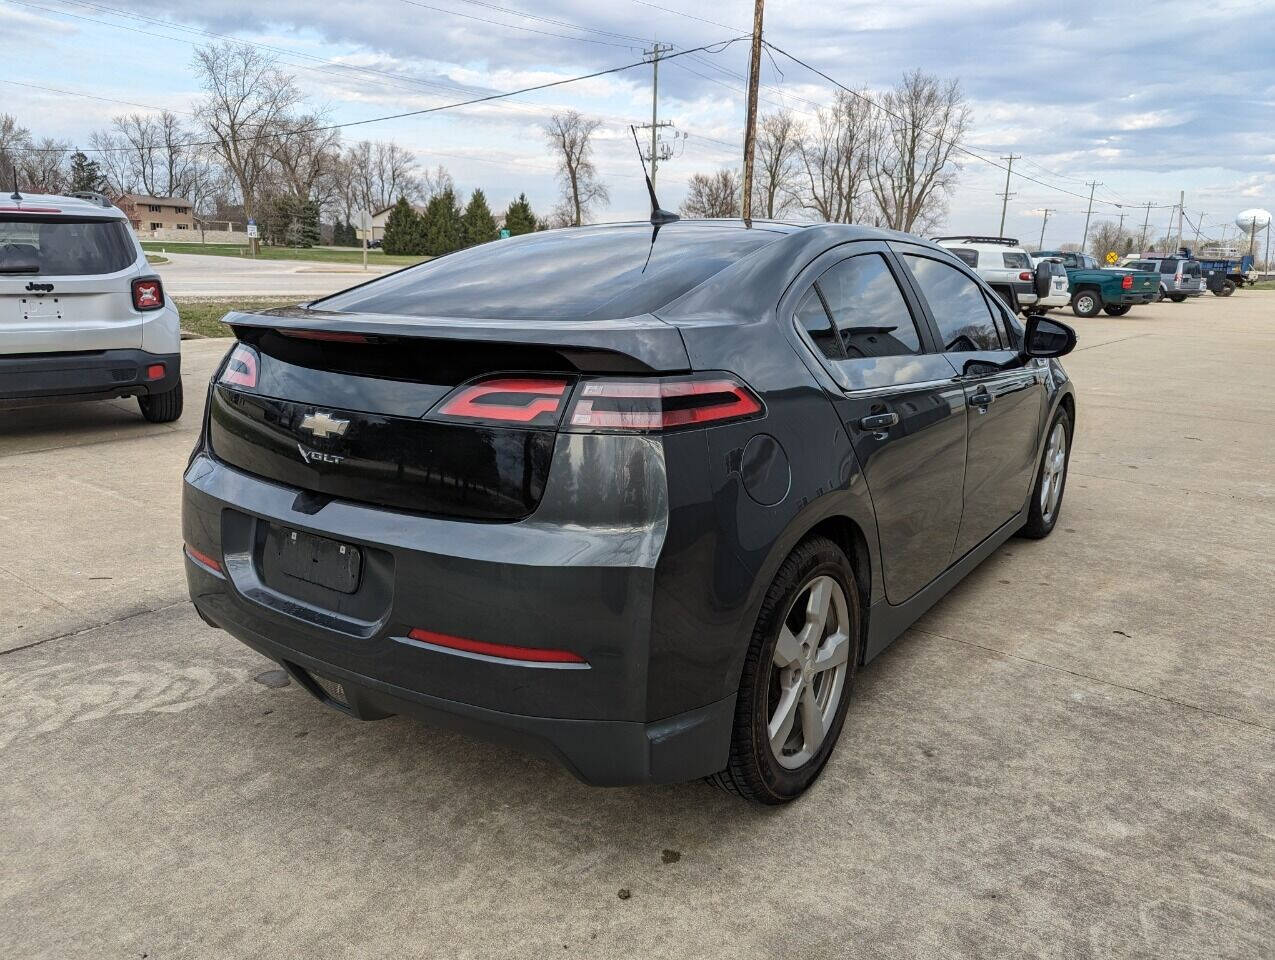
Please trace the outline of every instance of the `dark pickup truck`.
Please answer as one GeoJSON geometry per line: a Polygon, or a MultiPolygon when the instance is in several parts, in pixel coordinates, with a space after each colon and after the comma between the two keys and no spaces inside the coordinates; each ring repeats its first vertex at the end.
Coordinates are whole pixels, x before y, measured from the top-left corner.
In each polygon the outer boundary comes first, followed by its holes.
{"type": "Polygon", "coordinates": [[[1076,316],[1087,318],[1095,316],[1102,310],[1113,316],[1123,316],[1135,305],[1151,303],[1158,298],[1160,282],[1159,273],[1132,270],[1117,267],[1107,268],[1100,267],[1096,259],[1085,254],[1059,251],[1041,251],[1033,254],[1034,258],[1060,258],[1067,272],[1070,286],[1072,311],[1076,316]]]}

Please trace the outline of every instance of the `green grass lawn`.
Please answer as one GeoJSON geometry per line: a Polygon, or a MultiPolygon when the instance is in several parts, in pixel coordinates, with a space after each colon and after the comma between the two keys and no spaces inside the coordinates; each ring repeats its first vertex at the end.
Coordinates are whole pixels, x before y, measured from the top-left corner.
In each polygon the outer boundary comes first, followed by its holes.
{"type": "Polygon", "coordinates": [[[298,304],[303,298],[293,297],[289,298],[184,298],[178,302],[181,326],[183,330],[209,337],[233,337],[231,329],[221,322],[221,318],[230,310],[250,311],[298,304]]]}
{"type": "MultiPolygon", "coordinates": [[[[299,260],[325,263],[362,264],[362,249],[338,248],[300,248],[269,246],[260,246],[257,259],[274,260],[299,260]]],[[[142,246],[146,252],[184,253],[248,258],[248,245],[187,242],[143,241],[142,246]]],[[[414,256],[389,256],[378,250],[368,250],[368,261],[369,265],[394,266],[408,266],[429,258],[414,256]]]]}

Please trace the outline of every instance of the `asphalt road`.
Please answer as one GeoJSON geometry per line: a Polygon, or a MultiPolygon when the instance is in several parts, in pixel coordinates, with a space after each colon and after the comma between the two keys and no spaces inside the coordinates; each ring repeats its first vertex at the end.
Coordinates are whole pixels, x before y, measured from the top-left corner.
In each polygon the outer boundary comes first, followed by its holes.
{"type": "Polygon", "coordinates": [[[201,388],[225,341],[184,343],[189,410],[178,426],[146,425],[130,401],[4,414],[0,422],[0,784],[0,936],[12,957],[666,957],[1272,958],[1275,941],[1275,395],[1275,294],[1241,291],[1233,297],[1138,309],[1124,319],[1077,320],[1081,346],[1066,362],[1079,387],[1078,434],[1060,527],[1045,542],[1010,541],[862,674],[840,747],[811,794],[783,810],[758,810],[700,784],[619,790],[585,788],[552,764],[399,719],[364,725],[320,706],[294,684],[277,690],[253,680],[272,665],[197,618],[185,600],[179,541],[179,479],[199,418],[201,388]]]}
{"type": "Polygon", "coordinates": [[[360,264],[336,264],[300,261],[264,260],[209,255],[167,253],[170,263],[155,265],[165,287],[176,300],[182,297],[297,296],[317,296],[329,294],[399,268],[370,265],[366,273],[360,264]]]}

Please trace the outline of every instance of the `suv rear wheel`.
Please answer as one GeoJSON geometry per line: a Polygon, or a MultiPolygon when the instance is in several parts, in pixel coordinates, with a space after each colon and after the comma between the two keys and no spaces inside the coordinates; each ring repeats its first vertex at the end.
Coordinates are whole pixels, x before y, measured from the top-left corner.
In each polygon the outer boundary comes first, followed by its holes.
{"type": "Polygon", "coordinates": [[[811,785],[826,764],[843,725],[859,658],[861,615],[854,571],[842,550],[829,539],[814,535],[801,543],[781,566],[764,599],[743,668],[727,769],[708,779],[718,787],[760,804],[777,805],[793,800],[811,785]]]}
{"type": "Polygon", "coordinates": [[[183,394],[181,382],[179,380],[177,385],[170,390],[159,394],[139,396],[138,400],[141,413],[147,421],[156,423],[171,422],[180,418],[183,411],[183,394]]]}

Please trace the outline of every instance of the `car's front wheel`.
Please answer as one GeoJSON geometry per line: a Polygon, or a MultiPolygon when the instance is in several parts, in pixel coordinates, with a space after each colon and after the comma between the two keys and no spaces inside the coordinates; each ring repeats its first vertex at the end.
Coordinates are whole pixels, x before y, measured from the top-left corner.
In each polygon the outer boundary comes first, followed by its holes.
{"type": "Polygon", "coordinates": [[[162,423],[175,421],[181,417],[184,407],[182,386],[179,380],[175,387],[163,393],[139,396],[138,400],[141,413],[148,422],[162,423]]]}
{"type": "Polygon", "coordinates": [[[1084,318],[1091,318],[1097,315],[1103,304],[1100,296],[1096,290],[1083,289],[1079,291],[1073,296],[1072,303],[1073,312],[1076,316],[1084,318]]]}
{"type": "Polygon", "coordinates": [[[854,572],[844,552],[829,539],[815,535],[800,543],[781,566],[764,599],[742,670],[728,765],[709,780],[721,788],[761,804],[781,804],[793,800],[810,786],[825,766],[843,725],[859,658],[861,614],[854,572]]]}
{"type": "Polygon", "coordinates": [[[1066,409],[1060,406],[1051,422],[1030,504],[1028,519],[1020,531],[1020,535],[1039,540],[1052,532],[1060,513],[1068,468],[1072,427],[1070,417],[1066,409]]]}

